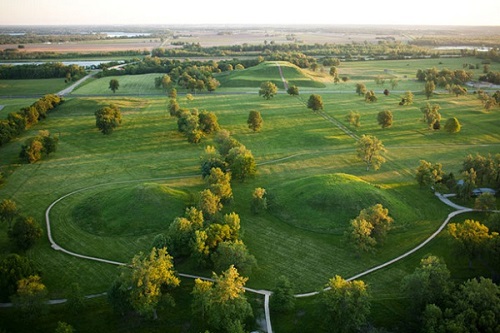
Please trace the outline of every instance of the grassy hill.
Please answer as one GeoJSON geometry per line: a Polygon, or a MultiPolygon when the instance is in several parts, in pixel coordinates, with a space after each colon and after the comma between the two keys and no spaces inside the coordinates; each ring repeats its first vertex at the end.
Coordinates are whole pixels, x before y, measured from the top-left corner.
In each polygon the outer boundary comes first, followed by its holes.
{"type": "Polygon", "coordinates": [[[256,88],[260,87],[261,83],[266,81],[270,81],[277,85],[279,89],[285,89],[280,75],[278,65],[280,66],[289,85],[297,85],[298,87],[321,88],[325,88],[324,84],[314,79],[298,67],[288,62],[278,61],[280,62],[264,62],[256,66],[241,70],[221,73],[214,77],[221,82],[221,88],[231,88],[247,87],[256,88]]]}

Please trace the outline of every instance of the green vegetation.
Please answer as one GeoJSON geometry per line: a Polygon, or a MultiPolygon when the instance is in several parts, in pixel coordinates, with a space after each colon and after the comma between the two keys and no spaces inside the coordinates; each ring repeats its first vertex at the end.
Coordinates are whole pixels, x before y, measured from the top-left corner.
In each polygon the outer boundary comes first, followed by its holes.
{"type": "MultiPolygon", "coordinates": [[[[276,283],[279,276],[293,283],[295,292],[317,291],[336,275],[346,278],[391,259],[414,247],[435,231],[449,211],[426,187],[421,189],[414,177],[420,160],[434,161],[459,176],[466,154],[498,154],[498,111],[484,112],[481,101],[471,94],[459,98],[439,90],[429,97],[429,105],[439,105],[443,119],[459,118],[462,130],[452,135],[443,130],[430,130],[419,109],[427,104],[423,82],[414,81],[416,68],[429,68],[441,61],[447,66],[462,63],[463,59],[428,59],[418,63],[414,61],[343,63],[337,68],[340,77],[347,75],[365,82],[368,89],[375,88],[374,78],[389,67],[387,74],[402,78],[397,89],[415,91],[413,105],[399,106],[400,94],[380,95],[376,103],[367,103],[356,95],[355,81],[334,83],[311,73],[306,80],[305,71],[280,63],[287,81],[292,82],[294,72],[298,81],[316,80],[318,87],[304,83],[295,84],[321,93],[324,114],[342,125],[352,123],[344,118],[349,111],[362,116],[363,124],[355,133],[374,136],[384,142],[386,162],[379,171],[368,170],[356,157],[356,140],[334,124],[307,109],[307,98],[278,94],[270,102],[259,97],[257,89],[263,81],[275,82],[280,92],[284,89],[276,64],[271,62],[217,75],[222,87],[248,87],[253,94],[199,94],[190,102],[179,98],[178,107],[213,112],[220,127],[230,132],[225,140],[208,134],[201,145],[190,144],[178,130],[177,118],[169,116],[169,98],[154,87],[155,74],[119,77],[120,87],[115,97],[108,88],[110,78],[95,79],[81,87],[41,124],[37,124],[1,148],[2,159],[1,170],[7,170],[0,199],[14,199],[20,208],[38,221],[43,221],[46,208],[58,198],[73,193],[56,204],[50,212],[52,235],[59,245],[71,251],[127,263],[139,252],[149,253],[153,243],[174,224],[181,225],[185,207],[196,205],[196,195],[207,185],[200,175],[200,155],[211,153],[202,163],[219,166],[222,173],[230,160],[252,156],[258,171],[252,178],[236,165],[230,167],[233,179],[245,180],[232,183],[232,197],[221,210],[222,217],[237,211],[241,222],[241,238],[246,248],[227,242],[214,258],[220,271],[227,266],[226,258],[248,252],[259,262],[250,272],[246,286],[271,290],[275,285],[287,292],[290,288],[286,282],[276,283]],[[378,204],[387,209],[394,220],[382,246],[371,253],[356,254],[343,235],[360,211],[378,204]],[[18,164],[21,144],[41,128],[59,135],[58,151],[36,165],[18,164]],[[126,120],[118,131],[105,137],[95,130],[95,110],[116,103],[126,120]],[[258,135],[248,130],[247,121],[250,110],[258,110],[266,120],[258,135]],[[391,110],[396,120],[389,131],[381,129],[376,117],[381,110],[391,110]],[[345,94],[330,93],[319,88],[319,83],[326,86],[349,92],[345,94]],[[216,146],[220,151],[205,149],[206,144],[216,146]]],[[[372,296],[372,313],[366,317],[377,326],[395,327],[406,317],[406,298],[394,287],[417,267],[421,258],[428,253],[444,257],[453,280],[462,280],[480,275],[491,276],[491,270],[478,261],[470,271],[467,256],[455,255],[461,246],[445,231],[424,248],[401,262],[364,278],[372,296]]],[[[44,237],[27,254],[41,268],[43,280],[51,298],[68,297],[72,283],[78,283],[85,294],[108,291],[120,271],[112,265],[75,258],[53,250],[44,237]]],[[[84,300],[91,310],[82,310],[81,321],[94,309],[98,314],[99,329],[91,322],[84,324],[59,306],[54,307],[47,319],[41,319],[41,330],[54,331],[57,321],[66,321],[78,331],[118,329],[134,324],[111,315],[111,307],[100,300],[84,300]]],[[[315,331],[319,322],[316,298],[296,300],[295,310],[273,315],[274,331],[315,331]]],[[[178,307],[167,310],[158,309],[158,321],[180,331],[185,323],[192,323],[191,332],[202,331],[206,327],[186,313],[192,302],[193,281],[183,280],[179,288],[171,291],[178,307]]],[[[210,276],[209,270],[197,268],[196,258],[184,258],[175,263],[176,271],[210,276]]],[[[1,223],[0,247],[5,255],[13,250],[6,237],[7,223],[1,223]]],[[[143,322],[138,330],[159,329],[159,324],[143,322]]],[[[223,182],[215,174],[209,184],[216,190],[223,182]]],[[[12,315],[12,309],[1,309],[1,320],[12,315]]],[[[425,174],[423,184],[428,185],[438,180],[425,174]]],[[[251,304],[262,307],[262,300],[254,300],[247,294],[251,304]]],[[[16,319],[21,331],[30,329],[16,319]]],[[[204,176],[209,176],[211,168],[203,168],[204,176]]],[[[247,305],[242,302],[245,313],[249,313],[247,305]]],[[[199,302],[211,302],[208,296],[199,302]]],[[[212,328],[217,319],[210,319],[212,328]]]]}

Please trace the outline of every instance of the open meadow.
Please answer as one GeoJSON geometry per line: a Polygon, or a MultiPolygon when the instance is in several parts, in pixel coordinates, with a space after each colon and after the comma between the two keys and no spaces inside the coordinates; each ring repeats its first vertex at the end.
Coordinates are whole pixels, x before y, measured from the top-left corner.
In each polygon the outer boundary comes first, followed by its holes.
{"type": "MultiPolygon", "coordinates": [[[[239,71],[219,74],[220,88],[214,93],[195,94],[191,102],[179,88],[178,100],[181,107],[215,112],[221,127],[252,151],[258,166],[257,175],[243,182],[233,180],[234,201],[224,206],[223,213],[236,212],[241,216],[242,238],[258,262],[246,286],[270,291],[281,274],[293,282],[297,293],[319,291],[335,274],[347,278],[391,259],[415,247],[435,231],[452,210],[437,199],[430,190],[420,188],[415,179],[415,171],[421,159],[443,164],[444,172],[458,174],[466,155],[479,153],[484,155],[500,153],[500,115],[498,107],[486,113],[474,93],[459,97],[440,91],[428,100],[423,93],[423,83],[415,80],[416,69],[437,68],[461,69],[464,63],[478,63],[477,58],[342,62],[338,76],[349,76],[349,81],[336,84],[328,76],[328,68],[313,73],[283,62],[279,64],[288,83],[299,86],[300,94],[296,98],[285,93],[277,62],[270,62],[239,71]],[[374,252],[357,255],[344,236],[350,222],[362,209],[378,203],[388,208],[395,221],[385,243],[374,252]],[[379,171],[369,170],[356,157],[356,140],[324,117],[322,113],[345,125],[355,135],[371,134],[381,139],[387,149],[386,162],[379,171]],[[442,124],[449,118],[457,117],[463,126],[459,134],[427,129],[420,110],[427,102],[441,105],[442,124]],[[264,187],[273,198],[272,209],[258,216],[249,212],[252,193],[256,187],[264,187]],[[258,88],[263,81],[276,82],[280,92],[269,101],[258,96],[258,88]],[[265,124],[260,132],[252,132],[245,123],[251,110],[260,111],[265,124]],[[378,102],[368,103],[355,93],[355,83],[362,83],[376,91],[378,102]],[[322,95],[324,111],[315,113],[305,106],[311,93],[322,95]],[[389,109],[394,116],[393,127],[382,129],[377,122],[377,113],[389,109]],[[344,120],[351,110],[361,114],[359,129],[352,127],[344,120]],[[399,101],[407,90],[415,92],[413,105],[400,106],[399,101]],[[374,82],[378,75],[387,79],[381,86],[374,82]],[[400,81],[393,89],[388,81],[395,77],[400,81]],[[391,92],[387,97],[381,93],[387,87],[391,92]]],[[[0,199],[12,198],[26,215],[33,216],[45,228],[44,238],[26,253],[40,267],[51,298],[67,298],[71,283],[77,282],[87,295],[107,291],[120,272],[116,266],[73,257],[51,248],[46,236],[45,211],[50,204],[65,195],[73,193],[56,204],[50,212],[52,236],[59,245],[73,252],[126,263],[137,253],[149,251],[155,235],[163,232],[206,185],[200,175],[200,158],[206,145],[214,145],[213,135],[205,137],[200,144],[190,144],[177,130],[177,119],[168,114],[168,98],[162,90],[154,88],[154,78],[161,74],[91,78],[72,93],[48,118],[0,149],[0,170],[9,170],[0,191],[0,199]],[[41,129],[59,135],[58,150],[37,164],[22,164],[19,158],[22,143],[41,129]],[[110,104],[116,104],[123,113],[123,124],[110,135],[103,135],[96,129],[94,111],[110,104]],[[115,95],[107,88],[112,78],[119,79],[120,86],[115,95]]],[[[375,323],[391,327],[405,316],[399,286],[403,277],[412,272],[424,255],[431,253],[444,258],[455,281],[492,273],[478,261],[474,271],[467,269],[467,259],[459,254],[458,246],[445,231],[426,247],[400,262],[363,278],[369,284],[373,297],[372,316],[375,323]]],[[[272,317],[275,332],[313,331],[318,316],[313,309],[314,298],[298,300],[297,313],[272,317]]],[[[42,86],[36,82],[0,81],[0,95],[31,95],[64,89],[64,81],[44,81],[42,86]]],[[[101,318],[113,318],[104,301],[95,299],[88,302],[100,309],[98,328],[84,323],[85,313],[75,327],[80,331],[126,330],[115,320],[106,321],[101,318]]],[[[183,331],[183,323],[190,320],[189,287],[183,287],[174,316],[169,317],[176,332],[196,332],[196,325],[183,331]]],[[[197,269],[194,260],[184,260],[175,266],[178,272],[211,276],[211,271],[197,269]]],[[[0,251],[7,254],[12,248],[6,236],[7,225],[0,225],[0,251]]],[[[31,105],[32,99],[2,100],[0,104],[9,104],[8,111],[15,107],[31,105]]],[[[0,319],[5,320],[10,310],[0,310],[0,319]]],[[[263,300],[255,299],[252,304],[258,308],[263,300]]],[[[500,70],[500,64],[492,64],[492,70],[500,70]]],[[[192,287],[192,281],[183,280],[183,284],[192,287]]],[[[8,114],[0,110],[2,120],[8,114]]],[[[459,215],[453,221],[462,222],[459,215]]]]}

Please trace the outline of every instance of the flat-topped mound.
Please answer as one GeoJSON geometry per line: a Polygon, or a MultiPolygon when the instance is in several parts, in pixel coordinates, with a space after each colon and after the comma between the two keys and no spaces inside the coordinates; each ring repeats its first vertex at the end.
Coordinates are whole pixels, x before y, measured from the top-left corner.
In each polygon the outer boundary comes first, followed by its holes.
{"type": "Polygon", "coordinates": [[[282,61],[270,61],[268,62],[264,62],[256,66],[241,70],[233,70],[235,71],[220,73],[214,77],[221,82],[221,88],[240,87],[249,87],[256,88],[260,87],[261,83],[266,81],[270,81],[277,85],[279,89],[284,89],[283,83],[279,69],[280,66],[285,79],[289,85],[296,85],[299,87],[304,87],[325,88],[324,84],[315,80],[301,69],[298,67],[288,62],[282,61]]]}

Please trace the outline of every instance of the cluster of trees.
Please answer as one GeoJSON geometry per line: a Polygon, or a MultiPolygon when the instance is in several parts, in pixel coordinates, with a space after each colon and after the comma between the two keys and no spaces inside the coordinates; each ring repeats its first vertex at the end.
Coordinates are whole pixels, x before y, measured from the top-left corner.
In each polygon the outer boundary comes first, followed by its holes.
{"type": "Polygon", "coordinates": [[[85,75],[85,69],[82,67],[74,64],[72,65],[65,65],[59,62],[53,63],[34,64],[14,65],[0,65],[0,79],[36,79],[59,78],[64,78],[68,81],[77,80],[85,75]]]}
{"type": "Polygon", "coordinates": [[[389,211],[380,204],[377,204],[362,210],[357,217],[350,222],[350,226],[346,232],[346,238],[355,246],[358,251],[368,252],[372,252],[377,244],[382,244],[386,237],[388,231],[390,230],[393,220],[389,215],[389,211]]]}
{"type": "Polygon", "coordinates": [[[32,247],[42,235],[42,229],[34,218],[24,216],[18,208],[16,203],[12,200],[8,199],[4,199],[0,204],[0,221],[7,224],[7,228],[8,236],[16,247],[24,251],[32,247]]]}
{"type": "Polygon", "coordinates": [[[224,171],[230,170],[232,178],[242,181],[256,174],[256,166],[255,159],[251,151],[231,136],[230,132],[226,130],[220,130],[215,137],[216,147],[212,146],[206,146],[204,155],[201,158],[201,172],[203,177],[206,177],[210,172],[213,167],[217,167],[224,171]]]}
{"type": "Polygon", "coordinates": [[[423,70],[421,69],[417,70],[416,77],[418,80],[423,82],[432,81],[438,86],[443,87],[455,85],[463,85],[472,79],[473,73],[469,71],[462,69],[454,70],[454,71],[445,68],[440,71],[434,67],[429,69],[423,70]]]}
{"type": "Polygon", "coordinates": [[[48,130],[40,130],[37,136],[29,138],[25,141],[25,144],[21,147],[20,158],[28,163],[35,163],[41,159],[43,155],[47,156],[52,153],[56,151],[59,139],[57,136],[51,135],[48,130]]]}
{"type": "Polygon", "coordinates": [[[479,79],[480,81],[484,81],[492,83],[497,85],[500,84],[500,73],[499,71],[495,72],[491,71],[489,71],[484,75],[480,76],[479,79]]]}
{"type": "Polygon", "coordinates": [[[95,112],[96,123],[96,127],[105,135],[110,134],[114,131],[114,129],[121,125],[122,121],[122,115],[120,110],[118,106],[114,104],[109,105],[111,106],[104,107],[100,109],[95,112]]]}
{"type": "Polygon", "coordinates": [[[220,128],[217,117],[215,113],[204,110],[200,112],[196,109],[188,110],[179,108],[175,99],[170,99],[170,113],[177,117],[178,131],[186,135],[189,143],[199,143],[204,136],[214,133],[220,130],[220,128]]]}
{"type": "Polygon", "coordinates": [[[57,95],[49,94],[41,98],[28,107],[25,107],[16,112],[9,113],[6,120],[0,120],[0,146],[1,146],[9,142],[14,138],[20,136],[23,132],[47,117],[48,112],[54,109],[63,102],[63,99],[57,95]]]}
{"type": "Polygon", "coordinates": [[[484,156],[478,153],[474,156],[470,154],[466,156],[463,162],[461,170],[463,172],[470,171],[472,170],[476,174],[475,179],[475,185],[482,186],[489,186],[495,188],[500,188],[500,154],[490,155],[484,156]]]}
{"type": "Polygon", "coordinates": [[[480,99],[483,104],[483,106],[485,111],[489,111],[495,107],[496,106],[500,106],[500,91],[497,91],[491,95],[487,92],[480,90],[477,93],[478,98],[480,99]]]}
{"type": "Polygon", "coordinates": [[[423,332],[493,332],[498,330],[498,319],[500,315],[500,288],[489,279],[483,278],[468,280],[459,284],[454,283],[450,277],[450,273],[443,260],[435,256],[429,255],[421,260],[420,264],[413,273],[405,277],[402,282],[402,293],[407,297],[408,307],[411,312],[408,316],[409,320],[406,324],[413,330],[419,330],[423,332]]]}

